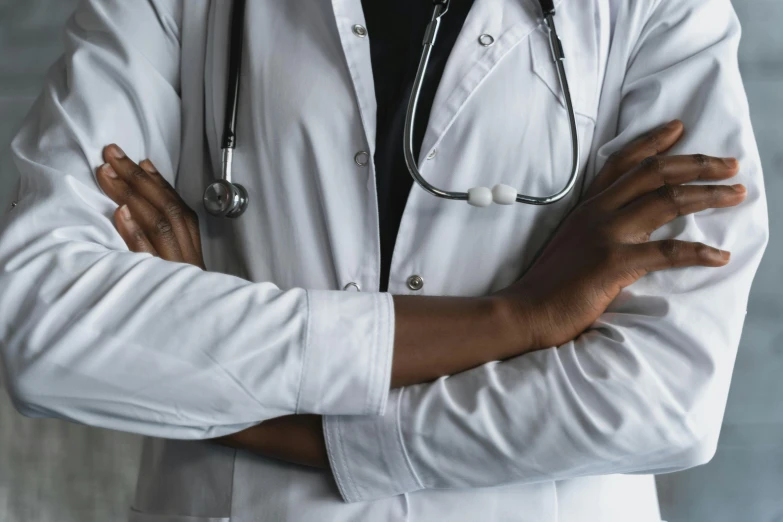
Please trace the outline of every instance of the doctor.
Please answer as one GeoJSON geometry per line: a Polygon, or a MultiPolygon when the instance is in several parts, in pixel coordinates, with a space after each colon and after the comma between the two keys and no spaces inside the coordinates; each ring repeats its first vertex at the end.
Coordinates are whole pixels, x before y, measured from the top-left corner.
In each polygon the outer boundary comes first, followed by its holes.
{"type": "MultiPolygon", "coordinates": [[[[706,463],[715,451],[750,285],[767,241],[766,205],[760,166],[736,59],[740,30],[729,0],[562,0],[556,4],[583,156],[577,188],[557,205],[478,208],[434,197],[411,183],[402,167],[401,120],[431,2],[248,2],[233,181],[246,187],[250,202],[240,219],[215,218],[202,211],[202,192],[221,171],[220,139],[232,2],[87,0],[68,23],[66,54],[51,71],[45,89],[12,146],[21,181],[14,207],[6,211],[0,242],[0,345],[8,389],[19,412],[147,435],[131,520],[138,521],[623,521],[660,521],[652,475],[706,463]]],[[[553,193],[566,183],[570,167],[568,122],[538,3],[531,0],[453,1],[422,97],[424,110],[416,140],[419,167],[432,183],[455,190],[504,182],[532,195],[553,193]]]]}

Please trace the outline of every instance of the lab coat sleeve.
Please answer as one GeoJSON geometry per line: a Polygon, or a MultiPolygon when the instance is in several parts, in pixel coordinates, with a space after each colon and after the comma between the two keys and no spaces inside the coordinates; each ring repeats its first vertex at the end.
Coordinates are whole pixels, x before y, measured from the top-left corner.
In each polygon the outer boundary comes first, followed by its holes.
{"type": "Polygon", "coordinates": [[[180,52],[181,0],[92,0],[82,3],[66,28],[66,54],[51,70],[43,92],[12,145],[12,155],[21,178],[16,207],[3,212],[0,236],[0,350],[6,386],[17,409],[27,416],[60,418],[95,426],[165,438],[200,439],[230,434],[269,418],[291,413],[382,414],[389,394],[394,312],[389,294],[294,289],[285,292],[268,282],[253,283],[230,275],[202,271],[196,267],[129,251],[113,225],[114,204],[99,188],[94,175],[104,146],[116,141],[135,159],[153,158],[162,172],[176,172],[180,153],[180,52]]]}
{"type": "Polygon", "coordinates": [[[739,208],[706,211],[679,219],[655,234],[654,239],[669,237],[711,244],[733,252],[731,263],[722,269],[692,268],[653,273],[625,290],[588,332],[566,345],[491,364],[435,382],[394,391],[384,418],[326,417],[324,424],[333,472],[345,501],[362,501],[425,489],[471,488],[550,481],[601,474],[667,472],[707,463],[715,452],[752,280],[769,236],[760,161],[750,123],[748,107],[736,60],[740,28],[728,0],[661,1],[653,9],[629,54],[621,78],[607,77],[609,92],[616,83],[617,98],[606,101],[597,133],[606,137],[592,153],[596,165],[603,164],[608,154],[647,130],[676,117],[684,120],[687,135],[673,153],[701,153],[723,157],[736,156],[743,166],[734,182],[746,184],[749,196],[739,208]]]}

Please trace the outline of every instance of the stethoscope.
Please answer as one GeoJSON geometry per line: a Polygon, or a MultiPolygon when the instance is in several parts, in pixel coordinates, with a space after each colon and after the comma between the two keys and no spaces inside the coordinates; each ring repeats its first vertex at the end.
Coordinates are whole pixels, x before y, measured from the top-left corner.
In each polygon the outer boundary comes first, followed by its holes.
{"type": "MultiPolygon", "coordinates": [[[[539,0],[549,35],[551,54],[556,66],[559,83],[563,92],[569,121],[572,146],[572,170],[566,186],[559,192],[549,196],[538,197],[519,194],[515,188],[504,184],[498,184],[493,187],[474,187],[465,192],[452,192],[440,189],[427,182],[418,168],[414,154],[414,129],[418,103],[432,50],[435,44],[440,26],[441,19],[449,9],[450,0],[433,0],[434,10],[424,36],[423,49],[408,106],[404,131],[404,156],[409,171],[414,180],[426,191],[437,197],[450,200],[465,201],[475,207],[486,207],[492,204],[510,205],[516,202],[534,205],[548,205],[561,200],[572,191],[578,178],[580,149],[575,114],[564,65],[565,55],[554,21],[555,13],[554,0],[539,0]]],[[[208,186],[203,197],[204,206],[209,214],[220,217],[236,218],[243,214],[248,204],[248,193],[242,185],[231,182],[233,154],[236,143],[236,127],[242,56],[245,10],[245,0],[234,0],[231,25],[231,41],[229,47],[229,71],[223,135],[221,144],[222,154],[221,178],[208,186]]]]}

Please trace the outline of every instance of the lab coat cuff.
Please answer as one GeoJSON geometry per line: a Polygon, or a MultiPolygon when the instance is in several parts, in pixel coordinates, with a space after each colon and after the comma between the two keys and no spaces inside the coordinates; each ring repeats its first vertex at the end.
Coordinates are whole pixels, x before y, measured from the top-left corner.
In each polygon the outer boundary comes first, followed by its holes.
{"type": "Polygon", "coordinates": [[[305,336],[302,371],[296,411],[301,414],[305,413],[339,415],[383,415],[390,389],[394,331],[394,311],[392,297],[387,293],[361,293],[334,291],[308,290],[307,295],[308,317],[305,336]]]}
{"type": "Polygon", "coordinates": [[[385,416],[379,418],[339,416],[324,417],[323,428],[331,469],[341,495],[346,502],[369,501],[424,489],[410,463],[400,431],[400,403],[405,389],[391,391],[385,416]]]}

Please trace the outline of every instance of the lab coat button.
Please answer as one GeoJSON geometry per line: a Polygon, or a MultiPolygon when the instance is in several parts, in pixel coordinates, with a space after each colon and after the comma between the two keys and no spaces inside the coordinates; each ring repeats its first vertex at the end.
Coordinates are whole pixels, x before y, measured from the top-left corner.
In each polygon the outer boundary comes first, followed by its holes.
{"type": "Polygon", "coordinates": [[[356,154],[354,158],[355,162],[357,165],[362,167],[366,166],[369,162],[369,153],[365,151],[361,151],[356,154]]]}
{"type": "Polygon", "coordinates": [[[367,36],[367,29],[361,25],[357,24],[352,27],[353,34],[357,36],[358,37],[363,38],[367,36]]]}
{"type": "Polygon", "coordinates": [[[408,278],[407,283],[408,288],[414,291],[422,290],[423,285],[423,280],[421,276],[417,275],[413,275],[408,278]]]}
{"type": "Polygon", "coordinates": [[[438,154],[438,150],[436,147],[427,157],[427,159],[430,160],[434,159],[437,155],[438,154]]]}
{"type": "Polygon", "coordinates": [[[346,284],[344,288],[342,289],[345,291],[350,291],[348,290],[359,292],[361,291],[360,285],[358,283],[354,282],[349,282],[351,283],[346,284]]]}
{"type": "Polygon", "coordinates": [[[11,203],[11,207],[12,209],[16,207],[17,206],[17,202],[15,201],[11,203]]]}
{"type": "Polygon", "coordinates": [[[479,38],[479,42],[482,46],[487,47],[488,47],[492,46],[495,42],[495,40],[493,36],[488,34],[482,34],[479,38]]]}

